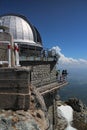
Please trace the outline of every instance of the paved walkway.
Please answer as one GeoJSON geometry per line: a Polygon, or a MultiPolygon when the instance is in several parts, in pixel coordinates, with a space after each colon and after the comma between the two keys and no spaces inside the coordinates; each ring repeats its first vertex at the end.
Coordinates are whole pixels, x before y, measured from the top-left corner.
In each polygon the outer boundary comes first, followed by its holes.
{"type": "Polygon", "coordinates": [[[43,87],[38,88],[38,91],[42,94],[40,95],[44,95],[45,94],[53,91],[59,89],[59,88],[64,86],[68,84],[68,82],[67,81],[64,81],[60,82],[55,82],[47,85],[41,86],[43,87]]]}

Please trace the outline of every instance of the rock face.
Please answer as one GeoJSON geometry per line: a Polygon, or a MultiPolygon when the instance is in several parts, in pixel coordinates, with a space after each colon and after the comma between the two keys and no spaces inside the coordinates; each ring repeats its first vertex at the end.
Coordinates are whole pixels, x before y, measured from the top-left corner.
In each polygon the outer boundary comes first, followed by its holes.
{"type": "Polygon", "coordinates": [[[73,109],[74,110],[73,117],[72,127],[76,128],[78,130],[87,130],[87,108],[79,99],[75,98],[71,98],[67,101],[65,102],[61,101],[59,96],[56,97],[52,107],[52,113],[51,111],[52,117],[51,115],[52,119],[53,117],[52,122],[50,122],[48,112],[46,106],[46,105],[43,98],[35,87],[32,86],[31,88],[30,99],[30,109],[26,111],[22,110],[13,111],[11,110],[0,110],[0,130],[65,130],[65,129],[67,126],[68,125],[66,120],[62,115],[61,117],[60,111],[58,114],[57,109],[57,107],[63,105],[70,105],[73,109]]]}
{"type": "Polygon", "coordinates": [[[73,109],[75,111],[79,112],[83,111],[86,107],[82,102],[82,101],[76,98],[70,98],[67,102],[66,100],[66,104],[70,105],[73,109]]]}
{"type": "Polygon", "coordinates": [[[66,103],[71,106],[74,110],[74,114],[73,118],[74,118],[73,122],[73,126],[79,130],[87,130],[87,109],[86,105],[83,104],[82,101],[76,98],[72,98],[70,99],[66,102],[66,103]]]}
{"type": "MultiPolygon", "coordinates": [[[[66,119],[62,116],[61,117],[60,111],[58,114],[57,109],[57,107],[63,105],[65,105],[63,104],[65,103],[60,100],[57,101],[56,99],[55,104],[55,111],[54,109],[55,113],[55,118],[54,116],[55,120],[55,130],[63,130],[67,127],[67,123],[66,119]]],[[[59,99],[59,98],[58,97],[58,99],[59,99]]]]}
{"type": "Polygon", "coordinates": [[[74,112],[74,115],[73,126],[79,130],[87,130],[87,110],[83,111],[85,112],[81,112],[77,113],[79,112],[74,112]]]}
{"type": "Polygon", "coordinates": [[[67,123],[66,119],[62,116],[61,115],[59,112],[57,116],[59,116],[56,118],[58,118],[56,126],[56,129],[54,130],[63,130],[67,127],[67,123]]]}
{"type": "Polygon", "coordinates": [[[35,86],[34,89],[32,85],[31,94],[31,98],[30,107],[31,105],[30,109],[26,111],[22,110],[14,111],[10,110],[6,111],[8,110],[0,110],[0,130],[48,130],[46,129],[50,130],[49,126],[49,122],[47,113],[45,104],[43,99],[39,92],[35,89],[35,86]]]}
{"type": "Polygon", "coordinates": [[[60,100],[59,99],[55,101],[55,107],[56,105],[55,112],[55,130],[64,130],[66,128],[67,124],[67,123],[66,119],[62,117],[60,113],[56,113],[58,112],[56,111],[58,106],[65,105],[66,105],[66,104],[71,106],[72,107],[74,111],[73,112],[73,119],[72,126],[78,130],[87,130],[87,108],[82,102],[82,101],[76,98],[70,98],[72,99],[67,100],[69,101],[63,102],[60,100]]]}
{"type": "Polygon", "coordinates": [[[0,113],[0,129],[3,130],[45,130],[47,126],[46,117],[45,119],[44,114],[41,110],[31,111],[32,110],[25,111],[21,110],[17,111],[14,112],[10,110],[8,111],[6,111],[2,110],[1,112],[0,110],[1,115],[0,113]]]}

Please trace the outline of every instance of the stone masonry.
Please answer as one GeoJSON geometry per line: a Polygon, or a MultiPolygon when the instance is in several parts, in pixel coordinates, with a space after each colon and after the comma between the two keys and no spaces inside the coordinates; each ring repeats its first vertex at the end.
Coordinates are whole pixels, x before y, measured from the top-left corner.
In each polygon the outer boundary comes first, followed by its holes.
{"type": "Polygon", "coordinates": [[[29,103],[30,97],[29,93],[30,87],[30,71],[28,69],[22,68],[0,68],[0,108],[3,109],[14,109],[12,110],[23,109],[25,110],[29,109],[29,103]]]}
{"type": "Polygon", "coordinates": [[[53,67],[52,71],[50,66],[52,65],[48,64],[43,65],[45,64],[42,65],[37,65],[33,66],[32,71],[31,75],[32,73],[31,78],[32,84],[38,87],[40,87],[46,84],[48,84],[55,81],[56,79],[56,71],[55,67],[53,67]]]}

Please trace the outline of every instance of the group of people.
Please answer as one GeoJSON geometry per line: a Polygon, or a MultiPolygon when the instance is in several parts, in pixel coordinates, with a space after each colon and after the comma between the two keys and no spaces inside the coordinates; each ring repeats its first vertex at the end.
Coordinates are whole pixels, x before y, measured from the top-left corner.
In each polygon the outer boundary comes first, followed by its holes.
{"type": "Polygon", "coordinates": [[[67,70],[62,70],[61,74],[59,69],[57,72],[56,70],[56,79],[60,82],[65,81],[67,77],[68,73],[67,70]]]}

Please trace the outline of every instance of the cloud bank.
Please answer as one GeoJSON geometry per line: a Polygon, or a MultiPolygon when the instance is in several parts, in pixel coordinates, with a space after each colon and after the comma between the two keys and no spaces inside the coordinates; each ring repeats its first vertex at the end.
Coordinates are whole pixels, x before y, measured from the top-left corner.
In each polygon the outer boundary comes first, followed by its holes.
{"type": "Polygon", "coordinates": [[[56,46],[54,47],[51,48],[54,49],[56,52],[57,53],[61,56],[60,57],[58,62],[58,66],[61,68],[67,68],[65,67],[70,68],[85,68],[83,67],[87,68],[87,60],[83,59],[75,59],[71,57],[67,57],[63,54],[61,52],[61,48],[58,46],[56,46]]]}

